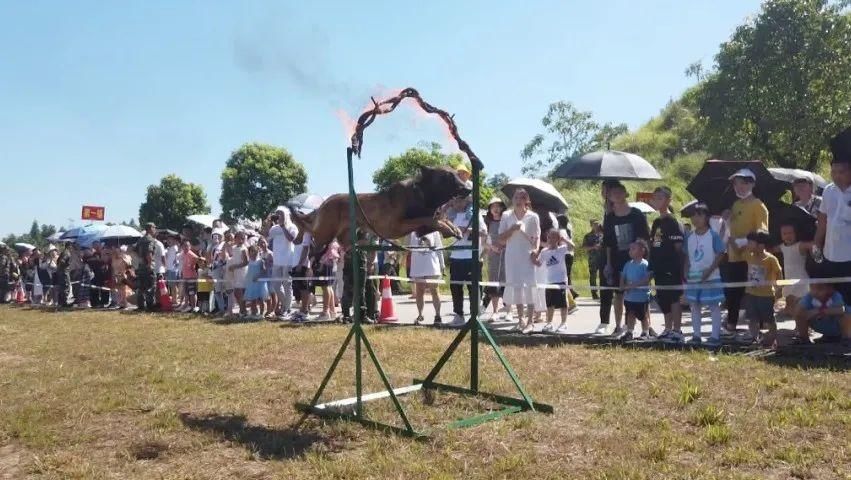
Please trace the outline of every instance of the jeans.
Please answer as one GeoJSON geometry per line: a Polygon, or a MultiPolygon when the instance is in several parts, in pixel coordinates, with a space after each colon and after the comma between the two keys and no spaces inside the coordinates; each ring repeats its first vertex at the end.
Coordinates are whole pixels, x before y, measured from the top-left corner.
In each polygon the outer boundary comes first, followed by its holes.
{"type": "Polygon", "coordinates": [[[292,283],[290,271],[290,267],[276,265],[272,267],[272,278],[280,278],[284,280],[277,280],[273,282],[273,290],[278,294],[279,307],[280,313],[288,312],[291,308],[293,296],[292,283]]]}
{"type": "MultiPolygon", "coordinates": [[[[450,272],[450,281],[462,281],[471,282],[474,264],[474,259],[458,259],[450,258],[449,266],[450,272]]],[[[454,313],[463,317],[464,313],[463,305],[464,295],[464,285],[456,284],[450,284],[450,290],[452,298],[454,313]]],[[[468,297],[472,303],[473,293],[472,284],[467,285],[468,297]]]]}
{"type": "Polygon", "coordinates": [[[592,288],[591,293],[593,299],[599,299],[600,292],[592,287],[597,287],[597,282],[598,276],[602,276],[602,271],[599,266],[598,262],[595,258],[589,257],[588,266],[589,278],[589,282],[592,288]]]}

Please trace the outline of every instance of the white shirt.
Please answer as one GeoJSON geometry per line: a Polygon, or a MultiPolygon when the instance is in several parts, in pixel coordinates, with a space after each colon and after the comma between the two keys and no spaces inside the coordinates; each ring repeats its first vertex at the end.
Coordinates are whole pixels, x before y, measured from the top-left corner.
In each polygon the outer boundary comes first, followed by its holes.
{"type": "Polygon", "coordinates": [[[567,284],[568,278],[565,260],[565,256],[568,252],[568,245],[561,245],[553,249],[545,248],[538,254],[538,259],[541,263],[541,268],[545,269],[546,273],[546,280],[548,284],[558,284],[560,283],[567,284]]]}
{"type": "Polygon", "coordinates": [[[155,250],[153,262],[154,271],[159,274],[163,274],[166,270],[163,258],[164,258],[165,254],[165,248],[162,242],[156,239],[154,240],[155,250]]]}
{"type": "Polygon", "coordinates": [[[167,248],[165,252],[165,266],[168,271],[178,271],[177,258],[179,249],[177,245],[172,245],[167,248]]]}
{"type": "MultiPolygon", "coordinates": [[[[424,250],[415,250],[410,252],[411,258],[410,270],[408,274],[411,278],[435,277],[441,275],[441,271],[444,265],[442,253],[438,251],[424,250]]],[[[422,237],[418,237],[415,232],[409,235],[408,242],[408,246],[440,246],[443,241],[439,232],[433,232],[422,237]]]]}
{"type": "MultiPolygon", "coordinates": [[[[454,225],[463,231],[465,229],[472,229],[472,217],[468,216],[465,212],[457,212],[451,220],[454,225]]],[[[454,250],[450,252],[450,259],[463,259],[467,260],[473,258],[472,250],[454,250]]],[[[456,241],[453,245],[456,246],[468,246],[472,245],[472,241],[469,231],[466,236],[456,241]]],[[[486,234],[486,228],[483,219],[480,219],[480,233],[486,234]]]]}
{"type": "Polygon", "coordinates": [[[275,225],[270,228],[268,238],[271,243],[271,247],[273,252],[273,266],[290,267],[300,259],[293,256],[294,252],[294,248],[293,243],[287,238],[285,231],[289,233],[294,239],[298,232],[297,226],[289,222],[284,228],[279,225],[275,225]]]}
{"type": "Polygon", "coordinates": [[[844,262],[851,261],[851,186],[842,192],[835,184],[831,183],[823,190],[822,201],[819,211],[826,215],[827,219],[825,243],[823,252],[826,259],[833,262],[844,262]]]}
{"type": "MultiPolygon", "coordinates": [[[[309,255],[302,263],[302,254],[305,247],[309,248],[312,242],[312,237],[310,233],[305,232],[302,237],[302,243],[293,246],[292,263],[293,266],[307,266],[310,264],[310,260],[309,255]]],[[[274,263],[274,257],[273,260],[274,263]]]]}
{"type": "MultiPolygon", "coordinates": [[[[724,252],[724,245],[718,233],[709,228],[705,233],[701,234],[693,232],[686,237],[686,247],[689,259],[690,277],[704,271],[714,263],[716,256],[724,252]]],[[[720,274],[717,267],[706,280],[716,280],[720,279],[720,274]]]]}
{"type": "MultiPolygon", "coordinates": [[[[572,243],[572,239],[567,229],[559,229],[559,232],[560,236],[566,240],[570,240],[572,243]]],[[[572,255],[576,254],[575,253],[575,246],[565,245],[565,246],[567,250],[567,254],[572,255]]]]}

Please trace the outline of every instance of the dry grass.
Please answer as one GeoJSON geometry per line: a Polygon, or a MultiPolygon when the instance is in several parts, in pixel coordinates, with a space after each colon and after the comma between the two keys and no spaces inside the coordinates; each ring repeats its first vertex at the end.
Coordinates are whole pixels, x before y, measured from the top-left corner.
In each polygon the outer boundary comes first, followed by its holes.
{"type": "MultiPolygon", "coordinates": [[[[293,402],[309,400],[346,332],[341,326],[290,328],[268,323],[220,325],[197,318],[86,312],[54,313],[0,307],[0,478],[500,478],[654,479],[659,478],[851,478],[851,376],[845,363],[830,368],[796,368],[743,356],[582,346],[505,346],[505,352],[536,400],[554,405],[555,415],[523,414],[469,429],[436,432],[430,440],[419,442],[341,422],[310,418],[299,432],[290,427],[299,417],[293,402]]],[[[370,338],[393,381],[399,387],[425,374],[451,339],[451,332],[408,328],[369,330],[370,338]]],[[[415,424],[432,426],[491,407],[487,402],[438,393],[426,405],[418,395],[403,397],[415,424]]],[[[510,385],[490,353],[483,349],[483,388],[500,393],[511,393],[510,385]]],[[[329,399],[353,394],[351,355],[329,387],[329,399]]],[[[439,380],[460,385],[469,380],[464,349],[439,380]]],[[[389,400],[368,404],[369,416],[393,421],[389,400]]],[[[365,378],[371,390],[379,390],[376,374],[365,378]]]]}

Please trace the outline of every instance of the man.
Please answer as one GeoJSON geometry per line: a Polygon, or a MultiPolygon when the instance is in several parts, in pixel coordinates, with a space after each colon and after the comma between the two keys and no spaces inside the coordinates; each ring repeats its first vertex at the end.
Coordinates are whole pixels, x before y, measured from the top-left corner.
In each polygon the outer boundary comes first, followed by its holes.
{"type": "Polygon", "coordinates": [[[11,256],[8,247],[4,243],[0,243],[0,303],[7,303],[10,301],[7,297],[12,290],[12,286],[10,285],[11,277],[10,275],[14,261],[11,256]]]}
{"type": "Polygon", "coordinates": [[[145,225],[145,235],[137,241],[136,250],[139,260],[139,266],[136,272],[136,286],[137,308],[140,310],[152,311],[156,306],[155,297],[156,273],[154,260],[156,253],[155,239],[156,233],[156,225],[150,222],[145,225]]]}
{"type": "MultiPolygon", "coordinates": [[[[654,207],[659,213],[659,217],[653,221],[650,232],[650,253],[649,268],[653,275],[655,286],[682,286],[684,252],[683,248],[684,236],[683,229],[679,222],[670,212],[672,193],[670,188],[662,186],[654,189],[652,202],[654,207]]],[[[681,331],[682,312],[680,301],[682,290],[662,289],[656,289],[656,301],[665,318],[665,328],[658,338],[675,343],[684,343],[684,337],[681,331]]]]}
{"type": "Polygon", "coordinates": [[[290,219],[289,208],[281,206],[268,219],[273,223],[268,232],[268,239],[273,255],[273,263],[271,276],[275,279],[271,286],[276,295],[277,303],[277,315],[280,320],[289,320],[293,294],[291,277],[290,272],[293,265],[294,246],[293,242],[298,234],[298,228],[290,219]]]}
{"type": "Polygon", "coordinates": [[[589,277],[589,281],[592,288],[591,294],[594,300],[599,300],[599,294],[597,288],[593,288],[597,286],[597,278],[601,269],[602,234],[602,227],[597,219],[592,219],[590,222],[591,231],[584,236],[582,246],[587,255],[589,277]]]}
{"type": "Polygon", "coordinates": [[[796,200],[793,204],[804,209],[814,216],[818,216],[820,206],[822,202],[822,197],[815,195],[814,190],[815,186],[813,176],[807,172],[805,175],[797,178],[793,182],[793,192],[796,200]]]}
{"type": "Polygon", "coordinates": [[[71,297],[71,274],[72,250],[75,244],[66,244],[62,251],[57,258],[54,282],[54,287],[57,297],[56,306],[64,308],[70,306],[69,302],[71,297]]]}
{"type": "MultiPolygon", "coordinates": [[[[463,237],[454,243],[454,246],[463,246],[467,247],[472,246],[471,233],[473,214],[471,197],[456,199],[452,200],[454,216],[448,218],[462,233],[463,237]]],[[[475,263],[479,259],[474,259],[472,250],[451,250],[449,256],[450,280],[454,282],[471,282],[475,263]]],[[[450,290],[452,298],[454,318],[452,322],[452,326],[460,326],[465,323],[463,302],[464,298],[464,285],[458,284],[450,284],[450,290]]],[[[481,239],[486,233],[484,220],[480,220],[479,234],[481,239]]],[[[473,289],[472,284],[468,283],[467,288],[469,302],[473,302],[473,289]]]]}
{"type": "Polygon", "coordinates": [[[91,306],[94,308],[101,308],[109,305],[109,292],[106,288],[110,274],[110,266],[109,255],[105,254],[101,242],[95,241],[92,245],[93,253],[88,257],[87,262],[92,272],[93,276],[91,284],[90,296],[91,306]]]}
{"type": "MultiPolygon", "coordinates": [[[[831,142],[833,157],[831,165],[831,177],[833,182],[825,188],[819,209],[817,229],[813,253],[816,260],[823,258],[819,277],[833,278],[849,276],[851,272],[851,215],[851,127],[838,135],[831,142]]],[[[851,304],[851,283],[835,283],[835,290],[841,294],[846,305],[851,304]]]]}

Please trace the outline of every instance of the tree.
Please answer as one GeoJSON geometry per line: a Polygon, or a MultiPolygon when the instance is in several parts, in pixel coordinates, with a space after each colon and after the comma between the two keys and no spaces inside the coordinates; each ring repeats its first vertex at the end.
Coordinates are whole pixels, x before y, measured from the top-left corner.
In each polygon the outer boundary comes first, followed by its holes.
{"type": "MultiPolygon", "coordinates": [[[[398,156],[391,156],[380,169],[373,174],[373,182],[377,191],[384,191],[394,183],[416,175],[421,166],[437,167],[442,166],[454,168],[463,162],[469,166],[460,153],[447,154],[442,152],[440,144],[436,143],[430,143],[427,148],[411,148],[398,156]]],[[[481,175],[480,204],[486,204],[495,190],[488,184],[486,176],[483,171],[481,175]]]]}
{"type": "Polygon", "coordinates": [[[548,111],[540,122],[546,131],[533,137],[520,153],[523,161],[522,172],[526,174],[538,174],[546,172],[569,159],[592,150],[607,148],[609,143],[617,136],[628,131],[626,124],[612,125],[608,123],[601,125],[594,120],[592,112],[580,111],[570,102],[561,101],[549,104],[548,111]]]}
{"type": "Polygon", "coordinates": [[[708,74],[698,93],[699,113],[706,119],[711,152],[720,157],[743,159],[764,159],[785,167],[816,168],[820,160],[828,158],[827,140],[848,125],[851,106],[851,14],[843,11],[841,5],[823,0],[767,0],[761,12],[753,21],[739,27],[729,41],[723,44],[715,59],[714,70],[708,74]]]}
{"type": "Polygon", "coordinates": [[[144,224],[151,221],[159,227],[178,230],[186,221],[187,215],[210,213],[210,207],[207,202],[206,195],[201,185],[185,182],[173,173],[161,179],[159,185],[149,185],[146,194],[146,198],[139,208],[139,223],[144,224]]]}
{"type": "Polygon", "coordinates": [[[220,199],[224,217],[230,220],[245,219],[255,220],[264,218],[278,205],[282,204],[294,196],[306,192],[307,176],[305,168],[293,158],[286,149],[264,144],[253,143],[245,144],[231,154],[221,175],[222,183],[222,193],[220,199]]]}
{"type": "Polygon", "coordinates": [[[500,190],[504,185],[508,183],[511,179],[509,176],[502,172],[496,174],[492,177],[487,180],[487,186],[496,191],[500,190]]]}

